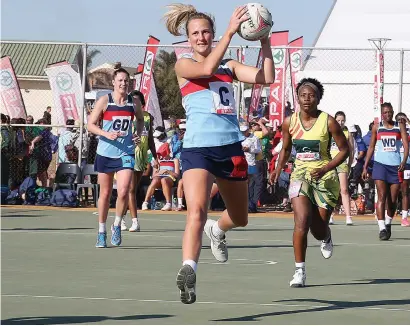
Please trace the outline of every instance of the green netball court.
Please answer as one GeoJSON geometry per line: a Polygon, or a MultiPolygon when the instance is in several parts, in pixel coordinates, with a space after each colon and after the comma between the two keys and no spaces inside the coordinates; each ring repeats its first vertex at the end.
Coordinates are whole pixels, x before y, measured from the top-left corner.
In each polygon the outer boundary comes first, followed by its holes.
{"type": "Polygon", "coordinates": [[[1,215],[1,324],[266,324],[408,324],[410,320],[410,230],[394,224],[392,240],[382,243],[378,240],[378,230],[372,216],[357,219],[354,227],[343,226],[341,216],[332,228],[335,247],[334,256],[327,261],[322,258],[317,241],[310,237],[307,264],[307,288],[289,289],[289,283],[294,271],[292,240],[292,215],[257,214],[251,217],[248,227],[228,233],[229,263],[222,264],[215,261],[205,238],[197,279],[197,302],[192,305],[182,305],[174,281],[181,262],[181,243],[186,215],[173,212],[162,214],[157,212],[140,214],[142,232],[138,233],[124,232],[122,247],[96,250],[96,216],[93,210],[43,210],[24,207],[2,208],[1,215]]]}

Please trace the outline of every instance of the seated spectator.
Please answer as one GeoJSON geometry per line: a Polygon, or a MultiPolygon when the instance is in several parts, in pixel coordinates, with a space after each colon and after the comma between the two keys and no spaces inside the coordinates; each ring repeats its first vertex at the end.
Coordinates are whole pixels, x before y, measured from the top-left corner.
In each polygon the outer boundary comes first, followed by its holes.
{"type": "MultiPolygon", "coordinates": [[[[70,151],[75,147],[77,151],[77,161],[78,159],[78,148],[76,142],[79,137],[79,135],[73,127],[67,127],[60,135],[58,142],[58,163],[77,163],[77,162],[70,151]],[[71,150],[69,147],[66,146],[71,146],[71,150]]],[[[70,126],[74,126],[74,119],[67,119],[66,125],[70,126]]]]}
{"type": "Polygon", "coordinates": [[[148,189],[146,194],[145,199],[142,205],[142,210],[148,210],[148,202],[154,193],[156,189],[162,189],[164,196],[166,200],[166,203],[162,209],[164,211],[170,211],[172,208],[171,200],[172,202],[172,187],[176,185],[176,182],[180,174],[180,169],[179,160],[176,158],[171,158],[171,152],[168,144],[166,143],[157,150],[157,156],[159,159],[159,169],[155,169],[152,177],[152,181],[148,189]]]}

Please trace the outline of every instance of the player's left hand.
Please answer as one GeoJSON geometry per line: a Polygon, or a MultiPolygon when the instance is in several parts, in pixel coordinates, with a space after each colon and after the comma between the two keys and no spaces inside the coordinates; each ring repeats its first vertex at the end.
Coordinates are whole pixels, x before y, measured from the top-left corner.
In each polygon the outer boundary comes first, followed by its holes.
{"type": "Polygon", "coordinates": [[[133,134],[133,138],[132,139],[136,145],[140,144],[141,140],[141,137],[139,135],[135,134],[133,134]]]}

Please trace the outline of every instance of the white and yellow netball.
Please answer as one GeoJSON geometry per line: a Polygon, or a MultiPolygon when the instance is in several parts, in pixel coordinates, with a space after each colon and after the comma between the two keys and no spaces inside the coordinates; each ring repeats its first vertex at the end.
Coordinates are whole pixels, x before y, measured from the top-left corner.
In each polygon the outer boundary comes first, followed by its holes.
{"type": "Polygon", "coordinates": [[[246,5],[248,10],[246,14],[249,18],[245,21],[241,23],[238,33],[243,39],[250,41],[256,41],[264,38],[268,36],[271,29],[273,25],[272,16],[268,9],[262,5],[258,3],[248,3],[246,5]]]}

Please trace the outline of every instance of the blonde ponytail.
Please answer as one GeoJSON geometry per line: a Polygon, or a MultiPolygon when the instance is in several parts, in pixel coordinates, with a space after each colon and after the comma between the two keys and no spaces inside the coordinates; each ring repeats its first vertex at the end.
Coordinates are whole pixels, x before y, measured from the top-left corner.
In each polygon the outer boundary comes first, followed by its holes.
{"type": "Polygon", "coordinates": [[[208,20],[212,29],[214,35],[215,33],[215,27],[214,20],[211,16],[197,11],[194,6],[180,3],[177,3],[166,6],[168,10],[164,15],[165,23],[167,28],[170,33],[176,36],[180,36],[185,34],[188,35],[187,27],[190,20],[195,19],[202,18],[208,20]]]}

